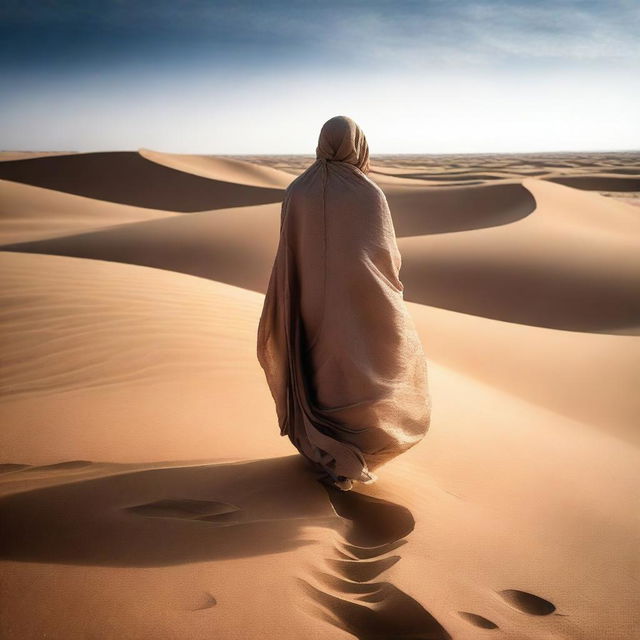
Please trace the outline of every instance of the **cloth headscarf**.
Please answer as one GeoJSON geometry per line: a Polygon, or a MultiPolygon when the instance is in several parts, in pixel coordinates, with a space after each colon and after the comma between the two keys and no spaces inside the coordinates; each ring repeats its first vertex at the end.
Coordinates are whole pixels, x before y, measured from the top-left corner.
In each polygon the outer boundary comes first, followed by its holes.
{"type": "Polygon", "coordinates": [[[367,175],[370,169],[368,144],[362,130],[350,117],[336,116],[326,122],[321,130],[316,151],[316,161],[287,187],[282,205],[279,243],[258,327],[256,352],[274,400],[281,434],[287,436],[322,479],[346,491],[356,482],[371,483],[378,478],[372,471],[420,441],[429,429],[431,408],[425,354],[403,298],[404,287],[399,278],[401,260],[389,207],[384,193],[367,175]]]}

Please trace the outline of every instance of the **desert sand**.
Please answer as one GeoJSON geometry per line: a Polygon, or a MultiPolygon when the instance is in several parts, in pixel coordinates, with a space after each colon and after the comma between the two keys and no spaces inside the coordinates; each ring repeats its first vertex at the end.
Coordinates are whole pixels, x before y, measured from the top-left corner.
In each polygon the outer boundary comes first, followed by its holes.
{"type": "Polygon", "coordinates": [[[379,470],[379,482],[344,493],[316,483],[289,441],[279,436],[273,402],[255,354],[256,329],[278,239],[282,192],[313,157],[179,155],[142,148],[136,152],[0,154],[1,321],[0,431],[0,637],[10,639],[297,639],[630,640],[640,636],[639,397],[640,340],[640,154],[535,154],[516,156],[374,156],[372,177],[387,194],[403,259],[404,296],[427,354],[433,402],[433,423],[424,441],[379,470]]]}

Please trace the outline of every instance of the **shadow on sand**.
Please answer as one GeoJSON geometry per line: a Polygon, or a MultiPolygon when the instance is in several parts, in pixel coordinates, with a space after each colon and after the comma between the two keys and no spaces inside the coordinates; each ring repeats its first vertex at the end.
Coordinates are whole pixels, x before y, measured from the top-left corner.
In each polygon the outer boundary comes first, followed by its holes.
{"type": "Polygon", "coordinates": [[[387,581],[374,581],[402,558],[396,553],[416,524],[412,515],[406,507],[354,491],[344,492],[320,483],[299,455],[264,460],[216,463],[194,466],[168,466],[133,470],[125,465],[70,461],[39,467],[17,464],[4,465],[3,483],[5,491],[14,483],[14,492],[0,499],[0,557],[6,560],[108,566],[147,567],[278,553],[318,541],[305,539],[302,529],[310,525],[333,529],[342,540],[334,558],[325,559],[329,571],[313,570],[309,576],[315,584],[297,577],[298,585],[309,598],[309,611],[362,639],[428,638],[438,640],[451,638],[437,620],[417,601],[387,581]],[[57,483],[52,486],[28,488],[33,483],[57,483]]]}

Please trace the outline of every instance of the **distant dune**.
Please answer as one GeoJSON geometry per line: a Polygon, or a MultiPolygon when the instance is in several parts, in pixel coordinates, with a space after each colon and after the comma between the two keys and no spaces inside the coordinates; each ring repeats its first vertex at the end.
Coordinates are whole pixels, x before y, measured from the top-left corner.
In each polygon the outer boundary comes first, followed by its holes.
{"type": "Polygon", "coordinates": [[[285,189],[293,178],[290,174],[271,168],[233,159],[208,156],[163,153],[146,149],[140,149],[139,154],[145,159],[173,169],[214,180],[251,186],[281,189],[285,189]]]}
{"type": "MultiPolygon", "coordinates": [[[[640,254],[634,236],[640,228],[636,210],[623,203],[534,179],[526,179],[523,185],[486,186],[433,192],[425,188],[385,187],[396,226],[406,234],[398,240],[403,257],[402,273],[406,300],[512,322],[568,330],[639,334],[640,330],[640,254]],[[441,227],[447,223],[455,229],[465,224],[471,230],[446,233],[441,227]],[[595,243],[587,254],[584,247],[590,239],[595,243]]],[[[213,211],[121,225],[75,235],[4,245],[5,250],[94,258],[162,268],[214,279],[260,292],[265,292],[279,234],[279,206],[275,204],[213,211]]]]}
{"type": "Polygon", "coordinates": [[[223,179],[204,178],[198,175],[176,170],[146,159],[136,152],[104,152],[8,161],[0,163],[0,178],[87,197],[141,207],[187,212],[209,209],[236,207],[281,201],[283,189],[240,184],[224,180],[232,170],[238,171],[236,167],[223,171],[223,179]]]}
{"type": "Polygon", "coordinates": [[[534,179],[526,179],[524,185],[534,196],[537,204],[535,212],[523,219],[507,225],[452,234],[400,238],[399,244],[403,258],[402,276],[407,299],[430,305],[523,324],[570,330],[638,334],[640,330],[640,300],[636,294],[640,286],[640,254],[637,241],[640,220],[634,207],[593,194],[588,194],[534,179]]]}
{"type": "Polygon", "coordinates": [[[24,159],[31,159],[39,157],[63,155],[69,155],[76,152],[72,151],[0,151],[0,161],[8,161],[24,159]]]}
{"type": "Polygon", "coordinates": [[[627,177],[605,176],[578,176],[556,177],[548,178],[553,182],[582,189],[594,191],[620,191],[624,192],[633,191],[640,191],[640,177],[627,177]]]}
{"type": "Polygon", "coordinates": [[[402,186],[389,183],[375,175],[374,180],[379,184],[386,194],[393,217],[397,237],[403,237],[442,233],[497,226],[518,220],[528,215],[535,209],[536,203],[530,192],[520,184],[506,183],[508,184],[455,187],[439,190],[422,185],[402,186]]]}

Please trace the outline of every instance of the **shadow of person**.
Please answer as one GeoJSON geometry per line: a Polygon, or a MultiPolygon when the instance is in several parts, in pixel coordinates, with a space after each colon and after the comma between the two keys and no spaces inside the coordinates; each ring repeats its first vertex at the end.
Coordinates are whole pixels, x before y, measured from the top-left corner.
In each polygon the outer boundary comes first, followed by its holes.
{"type": "Polygon", "coordinates": [[[127,471],[90,479],[68,478],[61,484],[15,493],[0,499],[0,557],[9,560],[107,566],[161,566],[209,560],[243,557],[282,552],[315,542],[304,537],[303,529],[306,525],[337,527],[340,521],[321,486],[312,476],[299,455],[271,459],[192,466],[178,466],[127,471]]]}
{"type": "Polygon", "coordinates": [[[101,566],[150,567],[279,553],[317,542],[317,528],[313,539],[304,537],[306,526],[325,527],[338,533],[338,557],[325,558],[324,569],[306,573],[317,585],[297,576],[298,585],[311,601],[321,606],[332,623],[363,640],[389,638],[429,638],[443,640],[450,636],[421,604],[380,576],[402,558],[396,553],[416,525],[410,511],[402,505],[354,491],[345,492],[320,482],[302,456],[296,455],[270,459],[182,466],[131,469],[129,465],[100,465],[85,461],[68,461],[42,467],[11,465],[4,471],[13,477],[4,489],[15,483],[21,489],[0,499],[0,558],[7,560],[101,566]],[[29,488],[30,482],[56,482],[55,486],[29,488]]]}

